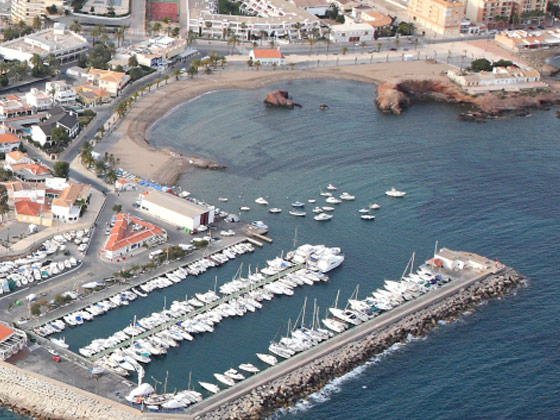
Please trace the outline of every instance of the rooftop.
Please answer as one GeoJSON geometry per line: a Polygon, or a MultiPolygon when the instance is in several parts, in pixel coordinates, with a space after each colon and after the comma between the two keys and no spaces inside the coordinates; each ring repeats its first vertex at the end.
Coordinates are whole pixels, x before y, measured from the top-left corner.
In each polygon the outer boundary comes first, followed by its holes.
{"type": "Polygon", "coordinates": [[[151,237],[159,235],[163,233],[162,229],[152,224],[126,213],[121,213],[116,216],[116,220],[106,244],[103,250],[110,251],[115,251],[124,247],[139,243],[151,237]]]}
{"type": "Polygon", "coordinates": [[[20,151],[12,151],[14,152],[10,152],[6,153],[6,158],[10,157],[9,158],[15,161],[18,161],[25,158],[28,158],[28,154],[20,151]]]}
{"type": "Polygon", "coordinates": [[[14,332],[15,331],[2,323],[0,323],[0,340],[2,340],[2,341],[10,337],[14,332]]]}
{"type": "Polygon", "coordinates": [[[279,49],[252,49],[253,53],[255,57],[255,58],[259,59],[270,58],[283,58],[283,56],[279,49]]]}
{"type": "Polygon", "coordinates": [[[4,48],[18,51],[23,53],[44,55],[59,50],[65,50],[88,45],[87,40],[81,36],[73,32],[60,28],[49,28],[35,33],[0,44],[0,50],[4,48]]]}
{"type": "Polygon", "coordinates": [[[14,135],[10,133],[4,133],[0,134],[0,144],[3,144],[20,142],[20,139],[14,135]]]}
{"type": "Polygon", "coordinates": [[[79,199],[84,199],[88,196],[90,186],[86,184],[71,184],[62,191],[59,197],[55,198],[52,203],[53,206],[70,207],[79,199]]]}
{"type": "Polygon", "coordinates": [[[23,215],[35,217],[38,217],[44,214],[49,214],[50,212],[48,206],[32,201],[28,199],[22,199],[24,200],[19,200],[15,202],[14,206],[15,210],[18,215],[23,215]]]}
{"type": "Polygon", "coordinates": [[[157,191],[152,191],[145,194],[141,199],[166,208],[177,213],[185,215],[192,218],[205,213],[208,212],[208,208],[202,206],[170,194],[157,191]]]}

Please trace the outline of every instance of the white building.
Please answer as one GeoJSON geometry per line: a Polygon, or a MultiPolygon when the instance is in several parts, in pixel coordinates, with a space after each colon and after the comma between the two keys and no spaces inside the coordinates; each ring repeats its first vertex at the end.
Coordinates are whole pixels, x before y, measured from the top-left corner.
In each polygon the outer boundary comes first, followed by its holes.
{"type": "Polygon", "coordinates": [[[71,105],[75,104],[76,100],[76,91],[68,84],[65,81],[62,80],[58,81],[46,82],[45,88],[46,92],[50,95],[54,93],[54,102],[60,105],[71,105]]]}
{"type": "Polygon", "coordinates": [[[6,153],[11,152],[18,149],[21,143],[21,141],[18,137],[11,133],[7,131],[7,130],[4,126],[0,126],[0,152],[6,153]]]}
{"type": "Polygon", "coordinates": [[[462,72],[455,70],[449,70],[446,75],[453,81],[465,88],[480,88],[490,90],[509,88],[517,89],[546,87],[546,83],[540,82],[540,73],[534,69],[523,69],[513,66],[508,67],[494,67],[491,72],[482,71],[480,72],[462,72]]]}
{"type": "Polygon", "coordinates": [[[80,201],[87,202],[90,195],[90,186],[85,184],[70,184],[65,188],[63,189],[59,196],[52,200],[51,211],[53,214],[54,218],[69,223],[77,222],[80,216],[81,208],[80,201]]]}
{"type": "Polygon", "coordinates": [[[335,43],[346,42],[356,42],[354,43],[370,41],[374,39],[374,29],[371,25],[363,23],[346,23],[341,25],[335,25],[331,27],[331,41],[335,43]]]}
{"type": "Polygon", "coordinates": [[[10,327],[7,323],[0,321],[0,360],[4,361],[12,356],[21,350],[26,346],[27,342],[27,338],[26,334],[22,331],[18,329],[10,327]]]}
{"type": "Polygon", "coordinates": [[[52,107],[53,103],[52,97],[45,92],[40,90],[36,88],[31,88],[29,92],[26,93],[25,97],[25,101],[37,111],[42,111],[48,109],[52,107]]]}
{"type": "Polygon", "coordinates": [[[53,28],[46,29],[41,31],[5,42],[0,45],[0,54],[7,60],[31,61],[33,54],[37,54],[44,59],[51,53],[62,63],[70,62],[78,59],[81,54],[86,52],[89,48],[89,44],[86,38],[73,32],[66,30],[64,24],[59,23],[55,23],[53,28]]]}
{"type": "Polygon", "coordinates": [[[188,200],[180,198],[172,194],[155,191],[153,192],[144,192],[140,194],[140,208],[150,214],[150,216],[158,218],[173,225],[190,230],[197,229],[199,226],[213,223],[214,219],[214,207],[208,207],[200,205],[188,200]]]}
{"type": "Polygon", "coordinates": [[[135,189],[135,184],[127,179],[121,178],[115,181],[115,190],[118,191],[130,191],[135,189]]]}
{"type": "Polygon", "coordinates": [[[278,49],[254,49],[249,54],[250,58],[254,63],[258,61],[263,65],[286,65],[286,59],[278,49]]]}

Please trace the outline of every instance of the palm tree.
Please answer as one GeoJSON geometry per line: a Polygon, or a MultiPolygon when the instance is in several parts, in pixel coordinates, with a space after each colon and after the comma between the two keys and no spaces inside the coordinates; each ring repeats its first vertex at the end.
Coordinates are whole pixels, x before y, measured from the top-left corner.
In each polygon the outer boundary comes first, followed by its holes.
{"type": "Polygon", "coordinates": [[[313,37],[309,37],[307,40],[310,45],[310,52],[309,52],[311,55],[312,51],[313,45],[315,42],[314,38],[313,37]]]}
{"type": "Polygon", "coordinates": [[[157,33],[158,35],[162,28],[162,26],[160,22],[156,22],[153,26],[152,28],[153,32],[157,33]]]}
{"type": "Polygon", "coordinates": [[[32,26],[34,30],[40,30],[42,26],[41,16],[35,16],[33,19],[33,21],[32,26]]]}
{"type": "Polygon", "coordinates": [[[324,35],[324,39],[327,46],[326,53],[327,57],[328,56],[331,39],[332,30],[329,26],[329,28],[325,30],[324,35]]]}
{"type": "Polygon", "coordinates": [[[274,39],[270,39],[269,42],[270,49],[271,48],[275,48],[275,45],[276,43],[274,39]]]}
{"type": "Polygon", "coordinates": [[[74,32],[79,33],[82,31],[82,27],[77,19],[74,19],[73,23],[70,25],[69,29],[74,32]]]}
{"type": "Polygon", "coordinates": [[[222,70],[224,68],[227,61],[226,57],[224,56],[220,56],[219,60],[220,62],[220,66],[221,64],[222,70]]]}
{"type": "Polygon", "coordinates": [[[165,82],[165,84],[167,84],[169,77],[168,75],[163,75],[162,78],[165,82]]]}
{"type": "Polygon", "coordinates": [[[152,91],[151,90],[151,86],[154,85],[150,82],[146,83],[146,85],[147,89],[148,87],[148,92],[152,91]]]}
{"type": "Polygon", "coordinates": [[[247,60],[247,65],[248,67],[252,67],[254,63],[252,59],[253,58],[249,58],[248,62],[247,60]]]}
{"type": "Polygon", "coordinates": [[[377,52],[380,52],[381,46],[382,48],[382,44],[381,42],[377,42],[376,44],[377,48],[377,52]]]}
{"type": "Polygon", "coordinates": [[[246,23],[242,21],[241,28],[243,31],[245,37],[248,41],[248,32],[246,31],[247,27],[246,23]]]}
{"type": "Polygon", "coordinates": [[[239,42],[239,41],[238,37],[234,34],[233,33],[227,42],[229,46],[230,44],[231,46],[231,54],[233,54],[233,51],[235,47],[239,42]]]}
{"type": "Polygon", "coordinates": [[[196,74],[197,76],[198,72],[198,67],[192,64],[191,64],[187,70],[187,72],[189,75],[192,80],[196,74]]]}
{"type": "Polygon", "coordinates": [[[275,62],[273,64],[272,62],[273,71],[275,71],[277,67],[278,64],[275,62]]]}
{"type": "Polygon", "coordinates": [[[418,38],[414,38],[414,41],[415,49],[416,51],[419,41],[419,39],[418,38]]]}
{"type": "Polygon", "coordinates": [[[342,50],[342,54],[345,55],[348,50],[348,49],[347,47],[343,47],[342,50]]]}
{"type": "Polygon", "coordinates": [[[189,46],[195,43],[196,43],[196,38],[197,34],[191,29],[189,29],[187,36],[187,43],[189,46]]]}
{"type": "Polygon", "coordinates": [[[295,25],[294,23],[294,27],[297,31],[298,35],[298,39],[301,39],[301,30],[303,25],[299,22],[298,21],[295,25]]]}
{"type": "Polygon", "coordinates": [[[176,69],[175,69],[173,73],[173,76],[174,74],[176,80],[178,81],[179,80],[180,70],[176,69]]]}
{"type": "Polygon", "coordinates": [[[289,66],[291,70],[293,70],[296,64],[292,62],[291,62],[287,64],[289,65],[287,66],[289,66]]]}
{"type": "Polygon", "coordinates": [[[254,64],[254,65],[256,68],[258,72],[260,65],[261,67],[261,63],[260,61],[256,61],[254,64]]]}
{"type": "Polygon", "coordinates": [[[159,84],[161,83],[161,79],[157,78],[154,80],[154,84],[155,83],[157,88],[159,88],[159,84]]]}

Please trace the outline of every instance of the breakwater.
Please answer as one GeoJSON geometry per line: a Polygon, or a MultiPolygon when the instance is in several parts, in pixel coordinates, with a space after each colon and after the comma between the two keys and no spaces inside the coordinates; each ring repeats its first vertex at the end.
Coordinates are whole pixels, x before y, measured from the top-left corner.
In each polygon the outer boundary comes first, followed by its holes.
{"type": "Polygon", "coordinates": [[[268,383],[263,384],[227,403],[219,406],[196,417],[200,420],[221,419],[262,419],[283,407],[293,406],[300,400],[324,387],[328,382],[356,368],[395,344],[407,341],[410,335],[418,337],[437,327],[439,321],[447,321],[459,318],[465,312],[474,310],[478,305],[487,300],[504,296],[520,286],[525,277],[510,268],[505,268],[497,273],[488,275],[462,287],[455,293],[414,312],[409,313],[383,329],[374,331],[365,337],[351,342],[305,364],[268,383]]]}
{"type": "Polygon", "coordinates": [[[40,420],[131,420],[138,419],[138,411],[118,403],[37,374],[26,371],[4,362],[0,362],[0,405],[18,413],[40,420]]]}

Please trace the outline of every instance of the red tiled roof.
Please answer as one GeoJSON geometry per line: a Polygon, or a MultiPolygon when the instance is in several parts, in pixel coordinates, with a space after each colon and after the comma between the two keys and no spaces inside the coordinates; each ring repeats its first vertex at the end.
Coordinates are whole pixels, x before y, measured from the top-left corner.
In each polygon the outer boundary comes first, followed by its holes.
{"type": "Polygon", "coordinates": [[[14,330],[0,323],[0,341],[3,340],[4,340],[9,337],[14,333],[14,330]]]}
{"type": "Polygon", "coordinates": [[[283,58],[283,56],[279,50],[275,49],[255,49],[254,48],[253,53],[256,59],[273,58],[283,58]]]}
{"type": "Polygon", "coordinates": [[[147,238],[161,234],[164,231],[160,228],[143,220],[141,220],[129,214],[121,213],[117,215],[115,223],[111,231],[110,236],[104,248],[105,251],[115,251],[124,247],[147,240],[147,238]],[[136,231],[132,228],[134,224],[142,226],[143,230],[136,231]]]}
{"type": "Polygon", "coordinates": [[[18,142],[21,140],[19,138],[14,135],[10,133],[3,133],[1,134],[0,135],[0,143],[13,143],[18,142]]]}
{"type": "Polygon", "coordinates": [[[19,215],[23,215],[37,217],[43,214],[49,213],[48,206],[43,206],[42,204],[34,202],[30,200],[26,199],[22,199],[15,202],[14,206],[17,214],[19,215]]]}

